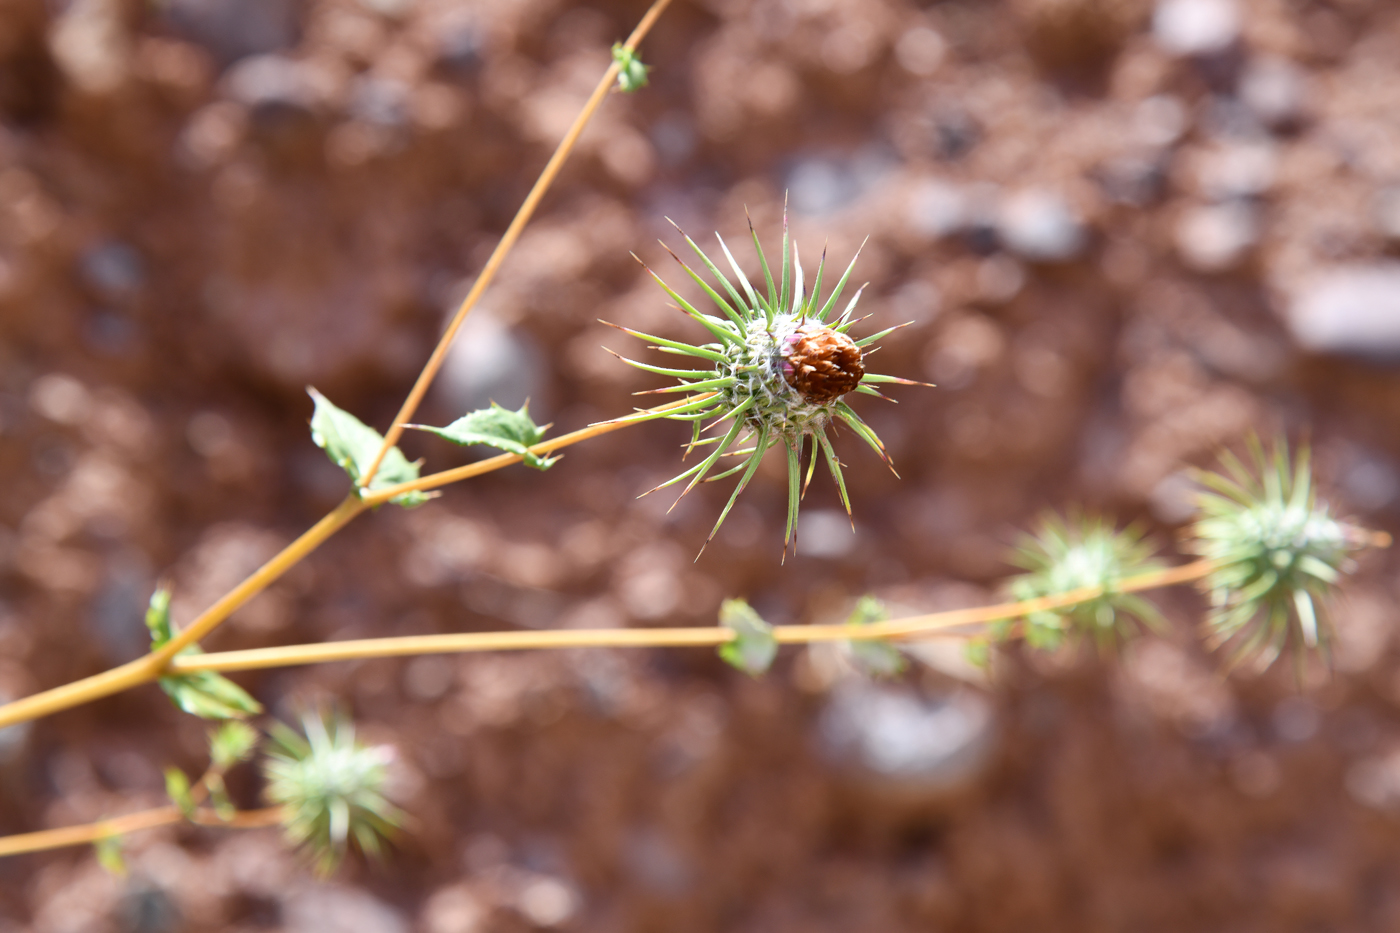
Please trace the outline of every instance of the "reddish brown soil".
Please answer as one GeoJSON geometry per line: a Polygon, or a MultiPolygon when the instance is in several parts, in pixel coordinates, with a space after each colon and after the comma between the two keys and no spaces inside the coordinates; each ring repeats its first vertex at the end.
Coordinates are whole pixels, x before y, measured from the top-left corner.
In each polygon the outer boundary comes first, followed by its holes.
{"type": "MultiPolygon", "coordinates": [[[[1313,271],[1393,254],[1374,199],[1400,176],[1400,11],[1381,0],[1241,0],[1242,30],[1231,47],[1195,58],[1168,53],[1151,35],[1151,3],[1123,0],[969,2],[677,0],[643,48],[652,86],[610,98],[484,302],[450,377],[569,430],[627,410],[657,382],[602,352],[648,352],[597,318],[688,340],[697,336],[628,254],[682,279],[655,239],[683,246],[663,217],[743,247],[745,206],[774,246],[785,192],[809,264],[823,241],[840,265],[870,236],[857,269],[872,330],[909,319],[871,366],[942,385],[856,402],[893,453],[898,480],[847,432],[838,437],[859,531],[850,547],[829,480],[814,480],[802,550],[782,564],[783,470],[775,453],[701,559],[692,561],[730,489],[634,498],[677,471],[684,426],[651,424],[576,446],[546,475],[516,467],[458,486],[422,510],[365,515],[205,642],[209,650],[380,635],[528,627],[713,624],[720,599],[743,595],[772,622],[837,621],[865,591],[913,613],[995,598],[1008,546],[1042,509],[1075,503],[1144,523],[1167,550],[1185,519],[1183,471],[1254,431],[1312,440],[1328,498],[1374,527],[1396,526],[1400,381],[1388,365],[1305,353],[1283,313],[1313,271]],[[977,213],[1033,189],[1060,199],[1070,227],[999,227],[977,213]],[[1290,61],[1305,91],[1292,109],[1240,103],[1253,64],[1290,61]],[[1217,241],[1243,210],[1259,232],[1238,250],[1217,241]]],[[[131,838],[127,879],[105,875],[88,849],[0,860],[0,930],[183,930],[664,931],[1388,931],[1400,924],[1400,674],[1392,646],[1394,557],[1370,554],[1337,610],[1336,672],[1222,676],[1195,636],[1204,603],[1186,589],[1159,597],[1175,628],[1116,659],[1004,656],[989,684],[961,683],[955,653],[885,689],[984,731],[965,758],[897,779],[820,738],[841,697],[867,695],[820,657],[785,650],[772,674],[753,681],[703,651],[573,652],[341,664],[237,677],[281,718],[328,699],[354,715],[365,737],[397,747],[397,796],[413,819],[386,865],[349,861],[332,885],[319,885],[270,832],[167,831],[131,838]]],[[[642,5],[328,0],[220,3],[0,2],[0,690],[14,697],[100,671],[143,650],[142,603],[160,578],[174,581],[178,619],[187,620],[336,503],[346,481],[308,439],[308,383],[378,427],[389,422],[441,328],[642,5]],[[259,48],[285,56],[257,70],[244,55],[259,48]]],[[[66,825],[162,803],[162,766],[202,767],[203,729],[148,687],[40,721],[3,749],[0,832],[66,825]]],[[[420,418],[440,424],[462,414],[466,393],[435,390],[420,418]]],[[[436,468],[463,462],[460,450],[416,436],[403,446],[436,468]]],[[[231,782],[242,805],[258,805],[255,775],[231,782]]]]}

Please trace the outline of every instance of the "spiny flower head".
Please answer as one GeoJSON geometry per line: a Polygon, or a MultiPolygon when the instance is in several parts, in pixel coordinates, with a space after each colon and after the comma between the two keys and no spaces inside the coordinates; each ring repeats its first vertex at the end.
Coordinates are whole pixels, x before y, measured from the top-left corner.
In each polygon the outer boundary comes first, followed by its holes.
{"type": "Polygon", "coordinates": [[[624,360],[639,369],[680,380],[678,385],[651,391],[693,393],[694,399],[668,412],[667,418],[692,422],[693,430],[686,456],[696,447],[711,447],[709,454],[656,490],[688,480],[682,496],[701,483],[741,474],[737,485],[708,538],[712,540],[769,448],[781,445],[787,454],[789,497],[784,549],[793,542],[800,500],[815,468],[818,451],[830,470],[849,516],[850,504],[839,461],[826,430],[838,421],[848,426],[887,463],[891,462],[880,439],[844,399],[852,391],[882,397],[875,385],[887,383],[923,385],[910,380],[867,372],[864,364],[873,344],[897,327],[858,340],[848,334],[863,286],[838,313],[836,306],[854,268],[854,257],[824,302],[820,296],[825,267],[824,252],[809,293],[795,242],[790,241],[785,214],[780,266],[776,280],[751,223],[750,231],[766,290],[755,289],[718,233],[719,246],[735,277],[729,279],[694,241],[682,234],[720,290],[671,253],[717,307],[721,316],[701,312],[648,269],[681,310],[706,329],[713,341],[690,345],[622,328],[632,335],[651,341],[660,352],[697,358],[708,365],[702,369],[677,369],[624,360]],[[723,457],[743,457],[739,465],[710,474],[723,457]],[[804,479],[801,459],[809,458],[804,479]]]}
{"type": "Polygon", "coordinates": [[[1027,573],[1012,580],[1011,591],[1017,600],[1029,600],[1093,587],[1102,594],[1060,610],[1031,613],[1026,619],[1025,640],[1034,647],[1055,647],[1068,635],[1076,633],[1093,639],[1102,647],[1109,647],[1132,632],[1128,627],[1133,619],[1154,630],[1165,624],[1157,608],[1139,596],[1118,590],[1123,579],[1161,569],[1152,559],[1153,547],[1134,526],[1118,531],[1111,522],[1099,517],[1072,516],[1067,520],[1051,513],[1042,518],[1034,535],[1026,535],[1010,559],[1027,573]]]}
{"type": "Polygon", "coordinates": [[[326,721],[320,714],[303,717],[304,738],[278,722],[270,731],[274,743],[264,764],[267,800],[283,808],[283,828],[291,844],[306,847],[316,858],[318,871],[329,874],[343,856],[351,838],[365,854],[378,855],[382,837],[388,836],[400,822],[401,812],[386,800],[383,792],[392,751],[388,746],[368,747],[356,741],[353,725],[343,720],[326,721]]]}
{"type": "Polygon", "coordinates": [[[1202,517],[1193,525],[1190,547],[1196,553],[1219,564],[1203,582],[1212,602],[1207,624],[1216,645],[1239,637],[1233,663],[1253,655],[1266,667],[1286,648],[1325,646],[1326,630],[1316,600],[1330,592],[1343,574],[1354,568],[1350,555],[1363,547],[1388,543],[1388,537],[1333,518],[1327,505],[1317,500],[1312,481],[1309,452],[1305,447],[1291,463],[1286,443],[1279,442],[1269,457],[1256,437],[1249,439],[1252,469],[1228,451],[1221,458],[1225,473],[1198,473],[1198,481],[1207,488],[1197,498],[1202,517]]]}

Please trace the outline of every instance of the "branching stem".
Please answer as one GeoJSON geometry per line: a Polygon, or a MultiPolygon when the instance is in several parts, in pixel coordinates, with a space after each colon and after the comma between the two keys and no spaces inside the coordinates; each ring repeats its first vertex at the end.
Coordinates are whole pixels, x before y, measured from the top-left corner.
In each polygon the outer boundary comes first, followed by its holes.
{"type": "MultiPolygon", "coordinates": [[[[360,513],[411,489],[431,489],[496,470],[521,461],[521,456],[508,454],[432,475],[361,498],[351,494],[340,505],[200,615],[160,650],[105,672],[0,705],[0,728],[42,717],[147,683],[175,670],[169,665],[177,652],[207,635],[249,600],[269,586],[360,513]]],[[[665,416],[665,412],[698,400],[694,397],[588,427],[531,447],[536,454],[544,454],[616,430],[665,416]]]]}
{"type": "MultiPolygon", "coordinates": [[[[185,822],[186,818],[176,806],[171,805],[81,825],[0,837],[0,857],[93,843],[137,831],[185,822]]],[[[219,818],[211,809],[197,809],[190,820],[198,825],[234,828],[259,828],[277,825],[281,818],[281,807],[272,807],[249,811],[238,811],[227,820],[219,818]]]]}
{"type": "MultiPolygon", "coordinates": [[[[552,156],[450,322],[384,438],[382,445],[361,480],[361,487],[367,487],[374,477],[385,455],[398,441],[444,361],[447,352],[460,327],[494,277],[570,154],[587,124],[616,82],[621,65],[615,58],[552,156]]],[[[628,51],[634,51],[671,0],[655,0],[624,45],[628,51]]]]}
{"type": "MultiPolygon", "coordinates": [[[[255,649],[184,656],[171,661],[171,672],[254,670],[350,660],[426,654],[597,647],[714,647],[734,639],[734,631],[723,627],[694,627],[686,628],[639,628],[535,630],[392,637],[255,649]]],[[[1103,596],[1103,588],[1088,587],[1061,594],[1017,602],[940,612],[855,627],[842,624],[776,626],[772,633],[778,643],[793,644],[854,640],[910,640],[932,637],[964,637],[975,633],[960,630],[998,620],[1014,619],[1038,612],[1066,607],[1103,596]]],[[[1179,567],[1145,574],[1122,581],[1116,591],[1133,592],[1193,581],[1204,577],[1216,566],[1211,561],[1199,561],[1179,567]]]]}

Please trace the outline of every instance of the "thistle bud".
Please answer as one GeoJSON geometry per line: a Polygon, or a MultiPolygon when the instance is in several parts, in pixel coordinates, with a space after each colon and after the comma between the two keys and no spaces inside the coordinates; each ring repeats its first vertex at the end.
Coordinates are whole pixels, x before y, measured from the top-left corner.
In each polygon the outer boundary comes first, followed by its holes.
{"type": "Polygon", "coordinates": [[[859,384],[865,373],[862,363],[862,351],[850,337],[826,326],[810,322],[803,324],[783,340],[780,349],[783,376],[788,385],[795,389],[807,402],[817,404],[832,401],[854,390],[859,384]]]}

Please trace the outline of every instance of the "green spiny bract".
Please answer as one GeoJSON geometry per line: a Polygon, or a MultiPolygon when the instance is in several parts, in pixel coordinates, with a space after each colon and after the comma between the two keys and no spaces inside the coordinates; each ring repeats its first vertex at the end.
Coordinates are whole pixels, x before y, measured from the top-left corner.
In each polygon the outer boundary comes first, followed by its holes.
{"type": "Polygon", "coordinates": [[[343,856],[351,839],[368,855],[379,855],[382,837],[388,836],[400,823],[401,813],[384,796],[388,762],[393,758],[389,747],[368,747],[356,741],[352,724],[336,720],[328,722],[317,714],[303,717],[304,738],[278,722],[270,731],[274,744],[264,763],[267,800],[283,808],[283,828],[291,844],[306,847],[315,857],[318,870],[324,874],[333,870],[343,856]]]}
{"type": "Polygon", "coordinates": [[[1125,578],[1158,570],[1161,566],[1151,559],[1154,549],[1133,526],[1120,531],[1103,518],[1072,516],[1067,520],[1049,513],[1041,519],[1034,535],[1026,535],[1011,557],[1012,563],[1029,572],[1012,580],[1010,589],[1016,600],[1030,600],[1094,587],[1101,594],[1061,609],[1027,614],[1024,632],[1027,643],[1035,647],[1056,647],[1067,635],[1076,634],[1092,638],[1102,647],[1110,647],[1130,633],[1129,623],[1134,619],[1151,629],[1160,629],[1164,622],[1157,608],[1145,599],[1117,589],[1125,578]]]}
{"type": "Polygon", "coordinates": [[[819,296],[826,262],[824,252],[810,293],[806,290],[797,247],[790,241],[784,216],[781,264],[776,281],[752,226],[750,230],[767,293],[754,288],[718,234],[719,245],[738,283],[737,287],[687,235],[685,239],[722,290],[717,292],[702,276],[675,257],[723,315],[707,315],[690,304],[648,268],[653,277],[684,312],[706,329],[714,341],[692,345],[624,329],[630,334],[653,342],[659,351],[706,361],[707,369],[672,369],[624,360],[639,369],[680,380],[678,385],[651,391],[695,393],[696,398],[668,413],[667,418],[692,422],[693,434],[685,455],[698,446],[713,448],[701,461],[652,491],[689,480],[682,497],[699,483],[741,474],[739,482],[706,541],[712,540],[769,448],[782,444],[787,454],[789,494],[784,550],[794,540],[800,499],[809,483],[820,451],[835,481],[848,516],[851,508],[839,460],[826,433],[836,420],[846,424],[889,465],[890,460],[879,438],[843,398],[853,391],[883,398],[876,384],[924,385],[910,380],[865,371],[866,348],[898,328],[893,327],[859,340],[848,335],[863,285],[838,314],[836,305],[854,266],[854,258],[824,303],[819,296]],[[737,466],[709,475],[722,457],[744,457],[737,466]],[[701,434],[727,422],[728,428],[703,439],[701,434]],[[804,480],[801,461],[805,452],[809,458],[804,480]]]}
{"type": "Polygon", "coordinates": [[[1232,664],[1254,655],[1266,667],[1286,648],[1325,646],[1327,631],[1316,600],[1331,591],[1343,573],[1354,569],[1349,554],[1378,541],[1373,533],[1332,517],[1326,504],[1317,501],[1306,447],[1291,463],[1286,443],[1279,442],[1270,457],[1255,437],[1249,442],[1253,470],[1229,452],[1221,457],[1224,473],[1199,473],[1197,479],[1206,488],[1197,499],[1202,517],[1193,525],[1190,549],[1218,565],[1203,582],[1212,603],[1207,625],[1216,646],[1238,638],[1232,664]]]}

